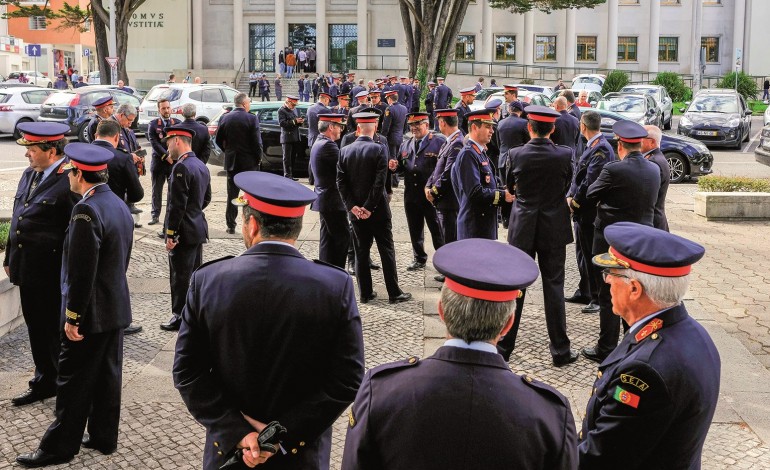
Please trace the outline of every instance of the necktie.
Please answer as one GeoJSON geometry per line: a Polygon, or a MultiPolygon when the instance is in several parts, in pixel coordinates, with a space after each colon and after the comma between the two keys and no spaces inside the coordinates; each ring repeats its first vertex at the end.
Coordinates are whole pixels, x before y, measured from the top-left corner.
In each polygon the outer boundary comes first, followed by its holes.
{"type": "Polygon", "coordinates": [[[43,172],[37,172],[32,180],[29,193],[32,194],[41,181],[42,180],[43,172]]]}

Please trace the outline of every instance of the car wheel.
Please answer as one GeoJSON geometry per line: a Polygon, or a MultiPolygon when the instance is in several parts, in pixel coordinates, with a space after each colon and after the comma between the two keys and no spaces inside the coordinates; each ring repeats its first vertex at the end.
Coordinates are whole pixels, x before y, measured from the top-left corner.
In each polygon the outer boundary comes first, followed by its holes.
{"type": "Polygon", "coordinates": [[[689,175],[689,165],[684,157],[677,153],[670,152],[665,154],[665,156],[670,168],[670,183],[678,183],[684,180],[689,175]]]}
{"type": "Polygon", "coordinates": [[[89,143],[88,136],[88,128],[90,121],[84,121],[80,126],[78,129],[78,140],[81,142],[85,143],[89,143]]]}
{"type": "Polygon", "coordinates": [[[16,123],[16,127],[14,128],[13,137],[16,140],[21,139],[22,135],[17,126],[21,123],[32,122],[34,122],[32,120],[28,119],[21,119],[16,123]]]}

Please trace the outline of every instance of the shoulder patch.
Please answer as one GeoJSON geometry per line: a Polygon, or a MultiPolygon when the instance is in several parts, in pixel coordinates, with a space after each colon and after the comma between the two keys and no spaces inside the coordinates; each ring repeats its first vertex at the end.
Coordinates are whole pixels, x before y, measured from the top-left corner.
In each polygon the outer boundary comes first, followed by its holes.
{"type": "Polygon", "coordinates": [[[392,371],[405,368],[411,367],[419,364],[420,360],[417,356],[412,356],[408,358],[400,361],[380,365],[370,370],[370,376],[373,377],[379,374],[381,374],[387,371],[392,371]]]}
{"type": "Polygon", "coordinates": [[[73,215],[72,221],[83,220],[90,223],[92,219],[89,215],[80,213],[73,215]]]}
{"type": "Polygon", "coordinates": [[[313,259],[312,261],[317,264],[318,264],[330,267],[347,273],[347,271],[346,270],[335,265],[318,259],[313,259]]]}
{"type": "Polygon", "coordinates": [[[230,255],[224,257],[212,260],[202,264],[196,269],[196,271],[201,269],[205,267],[216,263],[222,261],[234,258],[236,256],[230,255]]]}

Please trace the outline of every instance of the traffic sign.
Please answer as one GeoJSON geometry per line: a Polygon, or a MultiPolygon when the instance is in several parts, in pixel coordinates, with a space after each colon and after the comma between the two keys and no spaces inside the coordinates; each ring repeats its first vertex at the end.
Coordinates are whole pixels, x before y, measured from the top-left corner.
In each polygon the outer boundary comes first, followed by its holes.
{"type": "Polygon", "coordinates": [[[25,47],[27,55],[31,57],[40,57],[41,55],[41,46],[38,44],[29,44],[25,47]]]}
{"type": "Polygon", "coordinates": [[[83,50],[83,54],[86,58],[87,57],[91,55],[91,53],[90,49],[86,48],[83,50]]]}
{"type": "Polygon", "coordinates": [[[117,66],[119,59],[118,57],[107,57],[105,58],[112,69],[117,68],[117,66]]]}

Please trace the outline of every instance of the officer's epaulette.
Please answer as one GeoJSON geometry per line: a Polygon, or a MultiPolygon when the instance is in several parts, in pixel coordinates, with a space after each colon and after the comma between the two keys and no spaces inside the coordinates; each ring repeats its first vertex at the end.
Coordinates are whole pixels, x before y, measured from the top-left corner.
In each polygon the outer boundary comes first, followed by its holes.
{"type": "Polygon", "coordinates": [[[565,396],[552,387],[546,384],[534,379],[530,376],[525,374],[520,377],[523,383],[536,391],[541,395],[545,396],[550,399],[558,400],[566,406],[569,406],[569,403],[565,396]]]}
{"type": "Polygon", "coordinates": [[[403,360],[380,365],[380,366],[375,367],[370,370],[370,376],[373,377],[379,374],[381,374],[387,371],[392,371],[409,367],[415,366],[421,361],[417,356],[412,356],[408,358],[403,360]]]}
{"type": "Polygon", "coordinates": [[[200,265],[196,270],[196,271],[213,264],[218,262],[234,258],[234,256],[232,255],[228,255],[217,259],[211,260],[207,262],[200,265]]]}
{"type": "Polygon", "coordinates": [[[340,267],[330,263],[317,259],[313,259],[312,261],[317,264],[328,266],[344,272],[346,273],[348,272],[344,269],[340,267]]]}

